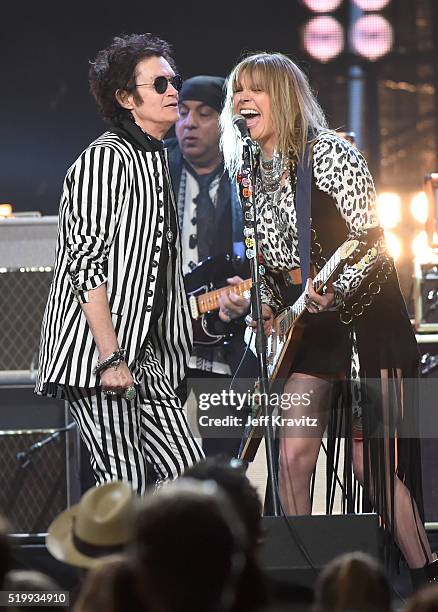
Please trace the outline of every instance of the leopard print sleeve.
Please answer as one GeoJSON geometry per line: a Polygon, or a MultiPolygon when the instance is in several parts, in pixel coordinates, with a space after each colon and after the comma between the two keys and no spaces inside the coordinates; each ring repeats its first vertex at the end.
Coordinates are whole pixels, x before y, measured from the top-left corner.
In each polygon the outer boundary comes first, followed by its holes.
{"type": "MultiPolygon", "coordinates": [[[[376,196],[374,184],[365,160],[358,149],[347,141],[333,133],[324,133],[318,137],[313,149],[313,170],[316,187],[320,190],[331,196],[340,214],[348,227],[351,236],[359,235],[366,229],[379,225],[375,204],[376,196]]],[[[386,250],[384,240],[381,238],[371,245],[368,251],[360,261],[345,268],[333,285],[337,294],[342,296],[342,300],[338,300],[339,304],[343,300],[347,301],[354,295],[358,288],[379,262],[386,250]]]]}

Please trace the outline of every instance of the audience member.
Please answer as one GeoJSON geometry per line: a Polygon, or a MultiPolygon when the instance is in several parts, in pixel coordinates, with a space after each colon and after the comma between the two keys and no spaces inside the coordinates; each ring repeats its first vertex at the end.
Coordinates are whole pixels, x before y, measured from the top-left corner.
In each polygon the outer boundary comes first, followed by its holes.
{"type": "Polygon", "coordinates": [[[85,580],[79,597],[74,607],[74,612],[146,612],[146,608],[140,599],[137,578],[132,562],[128,557],[121,555],[115,555],[105,558],[94,568],[89,572],[85,580]]]}
{"type": "Polygon", "coordinates": [[[46,544],[49,551],[55,558],[67,564],[84,568],[90,568],[98,564],[101,558],[113,554],[122,552],[124,548],[131,540],[135,501],[134,494],[129,484],[121,481],[115,481],[92,488],[83,495],[79,503],[64,511],[49,525],[46,544]]]}
{"type": "Polygon", "coordinates": [[[6,520],[0,515],[0,590],[1,590],[5,576],[11,566],[12,562],[12,557],[11,548],[7,536],[8,530],[8,525],[6,520]]]}
{"type": "Polygon", "coordinates": [[[315,599],[317,612],[341,612],[349,610],[357,610],[361,612],[389,612],[391,608],[391,592],[389,583],[382,566],[371,557],[358,551],[339,556],[327,565],[318,578],[316,586],[315,599]]]}
{"type": "Polygon", "coordinates": [[[259,592],[262,579],[260,570],[248,551],[248,540],[245,528],[231,502],[222,490],[213,482],[197,482],[186,477],[161,488],[156,494],[145,499],[137,520],[133,543],[134,559],[138,569],[147,607],[156,612],[250,612],[266,605],[266,596],[260,592],[259,601],[255,602],[251,592],[257,585],[259,592]],[[248,566],[253,575],[250,583],[247,579],[248,566]]]}
{"type": "Polygon", "coordinates": [[[405,612],[438,612],[438,583],[434,583],[423,587],[410,598],[405,609],[405,612]]]}
{"type": "MultiPolygon", "coordinates": [[[[61,591],[61,587],[50,577],[45,574],[38,571],[28,570],[12,570],[6,575],[3,589],[6,591],[30,592],[35,593],[61,591]]],[[[55,610],[59,612],[67,611],[69,607],[57,604],[55,609],[52,605],[45,605],[39,602],[37,610],[52,612],[55,610]]],[[[30,612],[35,612],[35,605],[30,605],[20,604],[18,608],[13,606],[6,608],[11,611],[30,612]]]]}
{"type": "Polygon", "coordinates": [[[224,455],[213,458],[207,458],[190,467],[184,472],[183,476],[202,481],[212,480],[218,484],[228,495],[246,528],[248,535],[249,548],[255,550],[260,543],[262,535],[261,526],[262,506],[257,491],[245,474],[245,465],[237,459],[230,459],[224,455]]]}

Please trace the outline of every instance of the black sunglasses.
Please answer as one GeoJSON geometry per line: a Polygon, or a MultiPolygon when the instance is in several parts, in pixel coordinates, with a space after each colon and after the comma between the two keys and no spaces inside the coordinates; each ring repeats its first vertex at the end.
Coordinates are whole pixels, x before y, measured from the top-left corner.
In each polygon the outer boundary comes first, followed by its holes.
{"type": "Polygon", "coordinates": [[[159,76],[155,78],[154,82],[151,84],[137,84],[133,87],[140,87],[145,86],[154,87],[156,92],[159,94],[164,94],[167,90],[169,83],[179,92],[181,89],[183,82],[183,80],[181,76],[177,74],[172,77],[159,76]]]}

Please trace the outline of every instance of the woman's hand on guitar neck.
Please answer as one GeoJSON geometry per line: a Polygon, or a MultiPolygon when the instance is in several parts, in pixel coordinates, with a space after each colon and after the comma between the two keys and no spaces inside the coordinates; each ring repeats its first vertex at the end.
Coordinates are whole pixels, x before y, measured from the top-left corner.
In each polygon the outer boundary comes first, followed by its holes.
{"type": "MultiPolygon", "coordinates": [[[[268,337],[272,334],[274,318],[274,314],[270,306],[266,304],[262,304],[262,315],[265,335],[268,337]]],[[[249,317],[247,318],[252,320],[247,320],[248,326],[253,328],[255,330],[257,326],[256,322],[249,317]]]]}
{"type": "MultiPolygon", "coordinates": [[[[250,304],[249,300],[232,292],[224,291],[219,295],[218,300],[220,306],[219,317],[222,321],[228,323],[232,320],[244,316],[248,313],[250,304]]],[[[235,277],[227,278],[227,282],[232,286],[243,282],[243,279],[238,276],[233,276],[235,277]]]]}
{"type": "Polygon", "coordinates": [[[310,313],[315,314],[330,309],[333,304],[335,297],[334,289],[331,283],[328,283],[326,292],[322,295],[318,294],[314,289],[312,279],[309,278],[307,282],[306,291],[304,301],[307,309],[310,313]]]}

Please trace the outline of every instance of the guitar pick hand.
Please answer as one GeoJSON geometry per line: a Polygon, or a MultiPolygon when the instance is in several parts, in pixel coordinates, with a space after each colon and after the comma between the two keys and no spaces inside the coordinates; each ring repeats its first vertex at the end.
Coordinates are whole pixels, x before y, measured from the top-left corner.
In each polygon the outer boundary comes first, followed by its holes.
{"type": "Polygon", "coordinates": [[[304,299],[307,310],[311,313],[314,314],[330,309],[333,304],[335,296],[334,290],[331,284],[329,283],[326,293],[323,295],[318,294],[313,287],[312,279],[309,278],[307,282],[305,298],[304,299]]]}
{"type": "MultiPolygon", "coordinates": [[[[234,319],[244,316],[249,310],[250,305],[249,300],[232,292],[224,291],[219,295],[218,300],[220,307],[219,314],[219,318],[223,321],[227,323],[234,319]]],[[[235,276],[227,279],[228,285],[236,285],[244,281],[239,276],[235,276]]]]}

